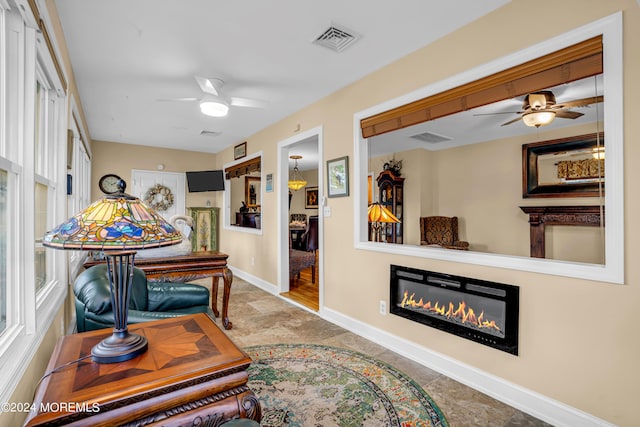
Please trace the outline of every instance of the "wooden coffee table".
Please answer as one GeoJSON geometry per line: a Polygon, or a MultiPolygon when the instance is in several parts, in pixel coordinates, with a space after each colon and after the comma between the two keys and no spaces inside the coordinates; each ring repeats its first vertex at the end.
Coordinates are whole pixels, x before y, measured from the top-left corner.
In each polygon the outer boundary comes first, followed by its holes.
{"type": "Polygon", "coordinates": [[[48,365],[47,373],[68,363],[69,365],[45,377],[37,389],[34,401],[35,412],[29,414],[25,426],[54,426],[63,425],[84,426],[109,426],[125,424],[150,426],[219,425],[227,420],[237,418],[261,419],[261,408],[257,398],[247,386],[249,364],[252,360],[224,334],[207,314],[198,314],[131,325],[129,331],[145,336],[149,342],[149,350],[143,354],[126,362],[110,364],[96,364],[89,358],[73,363],[78,359],[88,355],[95,344],[112,333],[111,328],[65,336],[58,341],[48,365]]]}

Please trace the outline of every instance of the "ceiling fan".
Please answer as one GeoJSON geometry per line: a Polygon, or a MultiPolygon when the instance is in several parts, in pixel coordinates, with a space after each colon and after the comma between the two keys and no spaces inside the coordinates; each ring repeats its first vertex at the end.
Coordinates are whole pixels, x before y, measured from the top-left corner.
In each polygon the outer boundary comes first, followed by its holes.
{"type": "Polygon", "coordinates": [[[222,117],[227,116],[230,106],[260,108],[265,108],[268,104],[264,101],[238,97],[229,97],[221,90],[224,85],[224,80],[216,78],[209,78],[194,76],[197,82],[204,94],[203,98],[185,98],[161,99],[158,101],[198,101],[202,113],[209,116],[216,117],[222,117]]]}
{"type": "MultiPolygon", "coordinates": [[[[512,112],[506,112],[509,114],[520,114],[520,117],[514,119],[500,125],[505,126],[522,120],[527,126],[536,127],[544,126],[550,124],[556,117],[568,119],[575,119],[585,114],[569,110],[571,108],[583,107],[603,101],[603,96],[597,96],[573,100],[558,104],[552,91],[540,91],[525,95],[522,106],[522,111],[512,112]]],[[[491,114],[505,114],[503,113],[488,113],[491,114]]],[[[487,114],[478,114],[481,115],[489,115],[487,114]]]]}

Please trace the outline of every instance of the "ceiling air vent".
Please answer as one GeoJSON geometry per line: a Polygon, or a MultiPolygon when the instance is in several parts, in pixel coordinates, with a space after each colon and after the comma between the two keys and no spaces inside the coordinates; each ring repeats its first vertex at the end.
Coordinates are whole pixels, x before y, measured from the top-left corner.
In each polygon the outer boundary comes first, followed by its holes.
{"type": "Polygon", "coordinates": [[[200,133],[201,136],[214,137],[216,137],[220,135],[221,133],[222,132],[214,131],[202,130],[200,133]]]}
{"type": "Polygon", "coordinates": [[[354,32],[341,26],[332,23],[331,26],[315,39],[312,43],[328,48],[336,52],[341,52],[360,38],[360,36],[354,32]]]}
{"type": "Polygon", "coordinates": [[[413,135],[410,137],[424,142],[431,143],[438,143],[446,141],[452,140],[452,138],[446,136],[433,133],[429,132],[424,132],[424,133],[413,135]]]}

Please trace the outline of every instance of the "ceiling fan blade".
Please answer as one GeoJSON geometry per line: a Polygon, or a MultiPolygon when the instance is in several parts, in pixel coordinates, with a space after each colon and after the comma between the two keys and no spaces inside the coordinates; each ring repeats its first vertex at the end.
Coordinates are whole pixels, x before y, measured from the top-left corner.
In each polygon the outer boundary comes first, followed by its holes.
{"type": "Polygon", "coordinates": [[[521,114],[524,112],[522,111],[509,111],[507,112],[503,112],[485,113],[473,114],[473,116],[486,116],[490,115],[509,114],[521,114]]]}
{"type": "Polygon", "coordinates": [[[185,101],[198,101],[199,99],[200,98],[189,97],[187,98],[164,98],[156,99],[156,101],[163,102],[185,101]]]}
{"type": "Polygon", "coordinates": [[[560,110],[556,112],[556,117],[564,118],[569,119],[575,119],[585,114],[577,112],[574,111],[564,110],[560,110]]]}
{"type": "Polygon", "coordinates": [[[522,118],[523,117],[519,117],[517,118],[502,124],[501,126],[504,126],[512,124],[517,122],[521,120],[522,118]]]}
{"type": "Polygon", "coordinates": [[[216,96],[220,96],[219,90],[222,85],[222,81],[218,79],[211,79],[198,76],[194,76],[199,86],[203,92],[216,96]]]}
{"type": "Polygon", "coordinates": [[[230,102],[232,106],[246,107],[259,108],[266,108],[268,104],[266,101],[236,97],[231,97],[230,102]]]}
{"type": "Polygon", "coordinates": [[[580,99],[564,102],[553,107],[554,108],[562,108],[562,109],[578,107],[582,107],[596,103],[603,102],[604,98],[603,96],[596,96],[592,97],[580,99]]]}

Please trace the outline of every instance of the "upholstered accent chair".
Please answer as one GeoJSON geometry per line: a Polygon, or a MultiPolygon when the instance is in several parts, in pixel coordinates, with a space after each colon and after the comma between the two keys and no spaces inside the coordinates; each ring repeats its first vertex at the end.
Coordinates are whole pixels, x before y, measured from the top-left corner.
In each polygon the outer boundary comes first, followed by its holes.
{"type": "Polygon", "coordinates": [[[307,222],[307,214],[293,213],[291,214],[290,215],[290,224],[293,223],[297,223],[302,224],[306,226],[307,222]]]}
{"type": "Polygon", "coordinates": [[[307,228],[301,239],[304,244],[304,249],[309,252],[315,252],[318,248],[318,216],[310,216],[307,228]]]}
{"type": "MultiPolygon", "coordinates": [[[[131,324],[197,313],[208,313],[213,319],[213,313],[210,307],[209,291],[206,287],[195,284],[148,282],[145,274],[141,269],[134,267],[128,316],[128,323],[131,324]]],[[[73,288],[75,299],[77,330],[83,332],[97,329],[112,328],[114,324],[110,290],[106,264],[99,264],[84,271],[74,281],[73,288]]]]}
{"type": "Polygon", "coordinates": [[[420,217],[420,244],[438,246],[449,249],[468,250],[469,243],[458,239],[458,217],[432,216],[428,217],[420,217]]]}

